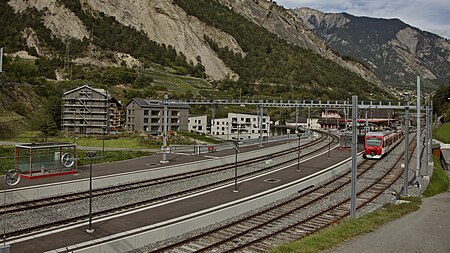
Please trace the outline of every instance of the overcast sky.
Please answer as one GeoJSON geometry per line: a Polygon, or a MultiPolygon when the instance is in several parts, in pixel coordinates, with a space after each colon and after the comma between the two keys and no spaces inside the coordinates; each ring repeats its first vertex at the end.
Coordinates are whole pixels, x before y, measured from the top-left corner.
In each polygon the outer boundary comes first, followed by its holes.
{"type": "Polygon", "coordinates": [[[364,16],[382,18],[399,18],[404,22],[420,29],[434,33],[444,37],[450,38],[450,0],[331,0],[275,0],[279,5],[283,5],[285,8],[308,7],[319,10],[323,12],[330,12],[334,13],[345,12],[357,16],[364,16]]]}

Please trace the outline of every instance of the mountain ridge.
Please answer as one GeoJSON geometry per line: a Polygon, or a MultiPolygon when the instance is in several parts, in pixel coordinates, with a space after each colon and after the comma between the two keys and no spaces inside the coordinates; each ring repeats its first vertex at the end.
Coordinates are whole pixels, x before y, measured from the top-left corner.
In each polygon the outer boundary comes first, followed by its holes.
{"type": "Polygon", "coordinates": [[[434,34],[409,25],[398,19],[390,19],[363,17],[359,17],[346,13],[325,13],[309,8],[298,8],[291,11],[304,22],[309,29],[322,39],[332,48],[341,54],[350,56],[364,63],[386,84],[413,84],[418,74],[426,81],[439,85],[446,84],[450,78],[450,44],[446,39],[434,34]]]}

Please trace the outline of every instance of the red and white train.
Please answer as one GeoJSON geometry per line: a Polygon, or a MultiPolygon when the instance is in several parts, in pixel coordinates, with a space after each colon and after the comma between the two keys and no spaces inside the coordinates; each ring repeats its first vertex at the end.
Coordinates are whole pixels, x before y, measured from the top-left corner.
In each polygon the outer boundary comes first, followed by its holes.
{"type": "Polygon", "coordinates": [[[402,139],[403,135],[403,131],[383,130],[385,131],[372,132],[368,132],[365,136],[364,148],[365,150],[365,157],[373,159],[381,159],[381,157],[391,151],[402,139]]]}

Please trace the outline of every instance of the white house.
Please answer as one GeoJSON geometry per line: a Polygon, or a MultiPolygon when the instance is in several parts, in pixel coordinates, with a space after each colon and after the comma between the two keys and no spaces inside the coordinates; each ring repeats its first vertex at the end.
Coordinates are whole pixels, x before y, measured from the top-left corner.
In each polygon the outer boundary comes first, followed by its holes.
{"type": "Polygon", "coordinates": [[[207,128],[207,116],[205,115],[201,116],[193,116],[188,118],[188,131],[191,131],[205,134],[208,133],[207,128]]]}
{"type": "Polygon", "coordinates": [[[262,136],[267,136],[270,129],[270,116],[262,116],[261,129],[260,128],[260,119],[258,115],[254,115],[233,113],[229,113],[227,118],[214,119],[212,122],[211,131],[211,135],[217,136],[219,138],[227,140],[241,140],[256,139],[260,137],[262,131],[262,136]]]}

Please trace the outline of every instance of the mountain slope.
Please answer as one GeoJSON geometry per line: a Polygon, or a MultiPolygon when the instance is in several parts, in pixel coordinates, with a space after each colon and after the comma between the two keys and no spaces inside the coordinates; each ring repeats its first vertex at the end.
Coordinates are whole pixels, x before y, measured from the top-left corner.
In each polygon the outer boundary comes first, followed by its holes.
{"type": "Polygon", "coordinates": [[[408,25],[397,19],[380,19],[364,17],[356,17],[346,13],[330,14],[307,8],[293,9],[294,14],[305,23],[314,33],[325,41],[332,48],[342,55],[350,56],[362,62],[375,72],[378,77],[385,83],[392,84],[405,84],[414,83],[418,74],[426,80],[438,85],[448,83],[450,79],[450,42],[434,34],[423,31],[408,25]]]}
{"type": "Polygon", "coordinates": [[[344,59],[329,49],[325,43],[306,27],[302,20],[290,11],[283,8],[271,1],[255,1],[241,0],[218,0],[222,3],[249,20],[273,33],[295,45],[299,46],[306,49],[310,49],[323,57],[334,62],[343,67],[357,74],[369,82],[380,85],[382,83],[373,72],[363,65],[351,59],[344,59]]]}

